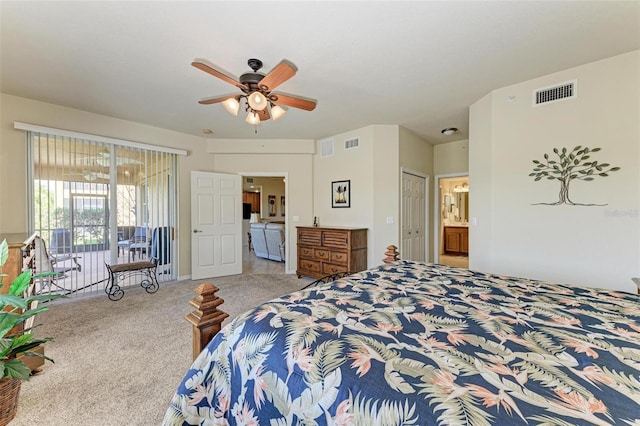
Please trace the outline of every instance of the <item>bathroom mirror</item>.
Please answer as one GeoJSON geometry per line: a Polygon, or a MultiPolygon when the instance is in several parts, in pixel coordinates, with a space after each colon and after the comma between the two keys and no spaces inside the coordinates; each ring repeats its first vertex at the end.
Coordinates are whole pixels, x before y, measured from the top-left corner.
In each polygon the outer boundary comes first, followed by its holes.
{"type": "Polygon", "coordinates": [[[447,193],[444,197],[445,209],[447,213],[451,213],[453,212],[453,208],[455,204],[455,199],[452,195],[448,194],[447,193]]]}
{"type": "Polygon", "coordinates": [[[467,222],[469,217],[468,204],[468,198],[469,192],[459,192],[455,194],[458,220],[456,221],[463,222],[467,222]]]}
{"type": "Polygon", "coordinates": [[[446,178],[440,180],[440,188],[442,196],[441,201],[441,217],[445,224],[453,224],[468,223],[469,219],[469,191],[468,178],[446,178]]]}

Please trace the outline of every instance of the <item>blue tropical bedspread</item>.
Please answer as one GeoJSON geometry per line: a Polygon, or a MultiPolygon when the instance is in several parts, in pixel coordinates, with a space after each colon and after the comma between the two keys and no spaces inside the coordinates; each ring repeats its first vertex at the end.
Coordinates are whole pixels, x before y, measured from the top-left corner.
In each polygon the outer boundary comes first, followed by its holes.
{"type": "Polygon", "coordinates": [[[175,394],[163,420],[166,425],[476,425],[498,424],[559,425],[591,424],[640,425],[640,295],[492,275],[438,265],[402,261],[374,269],[328,284],[282,296],[237,317],[218,334],[192,365],[175,394]]]}

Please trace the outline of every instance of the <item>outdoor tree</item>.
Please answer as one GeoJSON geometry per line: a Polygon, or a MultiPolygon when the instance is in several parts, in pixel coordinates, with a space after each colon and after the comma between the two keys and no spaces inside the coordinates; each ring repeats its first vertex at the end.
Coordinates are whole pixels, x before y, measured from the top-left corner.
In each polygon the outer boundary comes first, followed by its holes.
{"type": "Polygon", "coordinates": [[[74,235],[75,244],[100,244],[104,243],[107,226],[107,218],[105,209],[101,208],[95,208],[91,209],[85,209],[74,211],[74,225],[78,230],[82,230],[82,232],[78,232],[79,235],[74,235]]]}
{"type": "Polygon", "coordinates": [[[55,210],[55,200],[53,195],[49,190],[47,181],[36,180],[34,183],[34,192],[36,196],[34,199],[34,212],[35,228],[37,229],[50,228],[47,223],[41,223],[42,221],[46,222],[49,217],[51,211],[55,210]]]}
{"type": "Polygon", "coordinates": [[[544,161],[533,160],[534,165],[533,172],[528,175],[534,177],[534,181],[539,181],[544,178],[550,180],[558,180],[560,184],[559,198],[558,201],[549,203],[537,203],[535,204],[554,205],[559,205],[563,204],[589,206],[598,205],[594,204],[575,203],[569,197],[569,191],[571,182],[575,180],[591,181],[598,177],[607,177],[612,172],[620,170],[620,167],[611,167],[609,163],[601,163],[591,159],[591,154],[600,151],[602,148],[595,148],[591,149],[587,147],[577,146],[569,152],[566,148],[554,148],[553,152],[558,159],[550,159],[550,154],[544,153],[544,161]]]}

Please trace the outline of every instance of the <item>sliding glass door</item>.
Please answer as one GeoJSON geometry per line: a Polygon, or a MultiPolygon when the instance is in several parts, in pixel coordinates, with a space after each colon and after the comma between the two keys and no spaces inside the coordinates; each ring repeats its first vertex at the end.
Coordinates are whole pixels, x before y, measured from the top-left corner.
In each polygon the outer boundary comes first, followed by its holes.
{"type": "MultiPolygon", "coordinates": [[[[148,260],[156,263],[159,282],[171,280],[176,278],[174,229],[176,221],[176,154],[91,140],[38,132],[28,131],[31,191],[30,222],[32,231],[38,233],[47,245],[51,260],[51,268],[56,273],[43,290],[77,294],[103,291],[108,277],[105,263],[112,264],[148,260]],[[81,267],[68,270],[64,262],[77,262],[81,267]]],[[[126,282],[121,282],[120,286],[135,285],[137,277],[133,276],[126,282]]]]}

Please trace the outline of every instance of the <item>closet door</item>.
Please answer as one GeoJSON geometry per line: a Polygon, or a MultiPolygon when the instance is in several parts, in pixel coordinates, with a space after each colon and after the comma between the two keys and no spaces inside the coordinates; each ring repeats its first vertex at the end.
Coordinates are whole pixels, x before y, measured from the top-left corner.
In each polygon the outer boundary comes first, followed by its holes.
{"type": "Polygon", "coordinates": [[[403,171],[402,176],[402,221],[401,244],[400,257],[404,259],[418,261],[426,261],[425,253],[426,243],[425,231],[426,227],[426,177],[403,171]]]}

